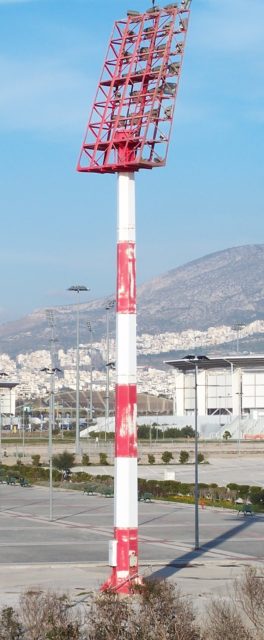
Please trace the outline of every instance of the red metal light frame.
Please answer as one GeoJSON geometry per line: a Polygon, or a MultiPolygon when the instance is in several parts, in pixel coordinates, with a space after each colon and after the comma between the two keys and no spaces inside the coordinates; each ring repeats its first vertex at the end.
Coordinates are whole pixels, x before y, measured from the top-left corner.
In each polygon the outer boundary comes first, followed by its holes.
{"type": "Polygon", "coordinates": [[[185,4],[178,7],[174,4],[169,8],[160,9],[154,8],[140,15],[128,15],[127,19],[116,21],[113,29],[80,155],[77,170],[81,172],[112,173],[123,171],[136,171],[142,168],[151,168],[165,165],[166,161],[176,99],[183,58],[190,11],[185,4]]]}

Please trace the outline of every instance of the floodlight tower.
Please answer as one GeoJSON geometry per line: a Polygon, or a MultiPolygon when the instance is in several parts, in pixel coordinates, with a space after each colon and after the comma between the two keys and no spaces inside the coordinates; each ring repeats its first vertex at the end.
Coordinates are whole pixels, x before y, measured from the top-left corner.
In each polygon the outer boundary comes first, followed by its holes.
{"type": "Polygon", "coordinates": [[[161,8],[154,6],[144,12],[128,11],[127,18],[115,22],[88,124],[77,167],[79,172],[117,173],[118,210],[117,215],[117,283],[116,306],[116,379],[115,402],[115,473],[114,540],[109,543],[109,563],[113,571],[102,588],[128,593],[132,584],[139,580],[138,565],[138,496],[137,492],[136,367],[136,279],[135,238],[135,171],[165,166],[188,26],[191,0],[181,0],[161,8]]]}

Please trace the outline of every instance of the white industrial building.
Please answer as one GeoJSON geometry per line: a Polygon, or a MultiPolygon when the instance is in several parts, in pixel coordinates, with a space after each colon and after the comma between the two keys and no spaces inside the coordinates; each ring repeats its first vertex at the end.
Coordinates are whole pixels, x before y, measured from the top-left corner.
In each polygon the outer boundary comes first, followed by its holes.
{"type": "MultiPolygon", "coordinates": [[[[210,357],[204,364],[201,358],[197,373],[197,404],[198,426],[200,437],[223,437],[223,433],[228,430],[233,438],[241,438],[264,439],[264,355],[232,355],[221,358],[210,357]]],[[[187,358],[188,366],[185,371],[184,362],[178,360],[166,362],[175,368],[175,387],[174,414],[178,425],[193,424],[195,411],[195,382],[194,365],[191,360],[187,358]]]]}
{"type": "Polygon", "coordinates": [[[14,382],[7,382],[0,379],[0,417],[2,417],[4,423],[4,416],[15,416],[16,408],[16,387],[18,383],[14,382]]]}

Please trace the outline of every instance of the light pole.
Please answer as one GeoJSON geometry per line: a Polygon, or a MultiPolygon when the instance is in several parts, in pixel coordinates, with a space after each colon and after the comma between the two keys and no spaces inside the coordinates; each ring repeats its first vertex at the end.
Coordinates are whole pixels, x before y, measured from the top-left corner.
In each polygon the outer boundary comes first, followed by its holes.
{"type": "Polygon", "coordinates": [[[109,351],[109,311],[113,309],[115,305],[115,300],[109,300],[105,306],[106,314],[106,395],[105,400],[106,398],[105,413],[105,442],[106,440],[106,433],[109,432],[109,378],[110,374],[109,351]]]}
{"type": "Polygon", "coordinates": [[[243,323],[238,322],[234,324],[232,328],[235,332],[236,330],[236,350],[238,354],[239,352],[239,344],[240,334],[241,330],[245,327],[245,324],[243,323]]]}
{"type": "MultiPolygon", "coordinates": [[[[2,407],[1,398],[4,397],[4,394],[2,394],[0,400],[0,456],[2,456],[2,407]]],[[[0,378],[8,377],[8,374],[4,372],[0,372],[0,378]]]]}
{"type": "Polygon", "coordinates": [[[198,386],[198,370],[207,370],[228,369],[231,365],[231,371],[233,371],[233,363],[225,358],[215,357],[208,357],[204,355],[188,355],[183,358],[167,361],[165,363],[174,367],[179,372],[185,374],[194,372],[195,405],[195,409],[194,413],[195,417],[195,549],[199,549],[199,514],[198,512],[199,502],[198,465],[198,396],[197,392],[198,386]]]}
{"type": "Polygon", "coordinates": [[[197,550],[200,548],[199,537],[199,489],[198,466],[198,368],[201,367],[202,369],[202,362],[210,360],[205,356],[201,355],[197,356],[191,356],[186,356],[183,360],[189,361],[194,367],[194,400],[195,434],[195,485],[194,489],[195,509],[195,542],[194,549],[197,550]]]}
{"type": "Polygon", "coordinates": [[[240,369],[239,372],[240,377],[239,384],[239,392],[236,393],[239,397],[239,407],[238,426],[238,456],[240,456],[241,433],[241,431],[242,413],[243,409],[243,396],[242,377],[242,373],[240,369]]]}
{"type": "Polygon", "coordinates": [[[25,410],[24,403],[23,405],[22,422],[22,443],[23,459],[25,456],[25,418],[24,414],[25,410]]]}
{"type": "Polygon", "coordinates": [[[195,430],[195,550],[199,549],[199,494],[198,473],[198,395],[197,391],[198,373],[198,367],[195,363],[194,373],[195,371],[195,430]]]}
{"type": "Polygon", "coordinates": [[[80,292],[87,292],[91,290],[83,285],[73,285],[67,290],[77,293],[77,297],[76,330],[77,337],[76,346],[76,432],[75,449],[75,453],[78,454],[80,450],[80,435],[79,412],[79,332],[80,328],[79,297],[80,292]]]}
{"type": "Polygon", "coordinates": [[[53,473],[52,458],[52,435],[54,424],[54,376],[61,371],[58,367],[49,368],[45,367],[40,371],[50,375],[50,388],[49,411],[49,441],[48,445],[49,459],[49,520],[52,521],[53,519],[53,486],[52,477],[53,473]]]}
{"type": "MultiPolygon", "coordinates": [[[[88,412],[90,422],[92,425],[93,417],[93,372],[92,351],[92,329],[91,322],[89,321],[87,322],[87,326],[90,336],[90,389],[89,410],[89,414],[88,412]]],[[[87,426],[88,428],[88,424],[87,422],[87,426]]]]}
{"type": "Polygon", "coordinates": [[[1,395],[0,398],[0,461],[2,457],[2,399],[3,395],[1,395]]]}

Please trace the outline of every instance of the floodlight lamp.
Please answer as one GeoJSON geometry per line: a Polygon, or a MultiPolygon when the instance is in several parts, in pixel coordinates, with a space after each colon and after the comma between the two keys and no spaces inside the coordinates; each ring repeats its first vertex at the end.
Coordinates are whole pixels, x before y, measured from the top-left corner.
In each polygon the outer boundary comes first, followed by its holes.
{"type": "Polygon", "coordinates": [[[90,289],[83,285],[73,285],[67,289],[69,290],[67,291],[81,292],[86,291],[90,291],[90,289]]]}
{"type": "Polygon", "coordinates": [[[160,7],[156,6],[154,6],[146,10],[146,13],[151,14],[160,12],[160,7]]]}
{"type": "Polygon", "coordinates": [[[183,357],[183,360],[194,360],[196,356],[194,355],[187,355],[183,357]]]}
{"type": "Polygon", "coordinates": [[[164,7],[165,10],[169,10],[173,9],[178,8],[178,4],[176,3],[172,3],[167,5],[164,7]]]}
{"type": "Polygon", "coordinates": [[[133,10],[128,10],[127,12],[127,16],[132,16],[132,17],[136,16],[140,16],[141,15],[140,12],[133,10]]]}
{"type": "Polygon", "coordinates": [[[164,94],[169,95],[174,95],[176,91],[176,84],[174,83],[169,82],[165,83],[163,91],[164,91],[164,94]]]}
{"type": "Polygon", "coordinates": [[[111,362],[106,363],[106,367],[108,367],[110,369],[115,369],[115,362],[113,361],[109,361],[111,362]]]}

